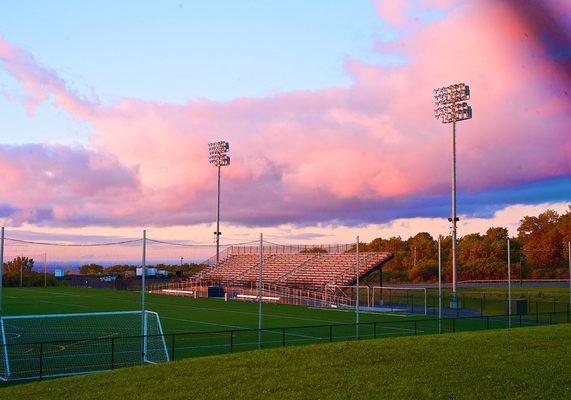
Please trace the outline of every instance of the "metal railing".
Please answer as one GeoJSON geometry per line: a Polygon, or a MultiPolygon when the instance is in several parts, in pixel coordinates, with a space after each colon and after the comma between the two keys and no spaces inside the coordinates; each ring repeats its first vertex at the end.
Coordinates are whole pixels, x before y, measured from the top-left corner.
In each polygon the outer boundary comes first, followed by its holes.
{"type": "Polygon", "coordinates": [[[4,362],[0,362],[0,371],[4,380],[40,379],[102,371],[143,364],[148,360],[152,363],[164,362],[193,357],[234,353],[234,352],[309,344],[403,336],[411,336],[469,331],[512,328],[569,323],[571,316],[570,312],[549,312],[530,315],[502,315],[401,320],[302,326],[193,332],[181,332],[156,335],[95,338],[24,343],[11,342],[1,345],[4,362]],[[142,348],[147,349],[147,354],[141,353],[142,348]]]}

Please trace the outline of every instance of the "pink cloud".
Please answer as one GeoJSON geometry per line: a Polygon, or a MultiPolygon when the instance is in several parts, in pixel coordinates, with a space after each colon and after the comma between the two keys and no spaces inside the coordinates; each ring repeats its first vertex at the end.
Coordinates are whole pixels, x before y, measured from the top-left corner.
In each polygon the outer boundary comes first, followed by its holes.
{"type": "Polygon", "coordinates": [[[115,217],[129,217],[129,207],[117,207],[117,204],[136,204],[140,188],[136,168],[127,168],[119,163],[115,157],[100,151],[87,150],[81,147],[72,148],[63,146],[31,144],[19,146],[0,146],[0,168],[3,172],[0,178],[0,183],[3,189],[0,195],[0,204],[14,204],[12,211],[4,217],[12,224],[18,224],[23,222],[50,223],[57,221],[70,224],[81,224],[86,220],[97,221],[104,217],[111,221],[115,217]]]}
{"type": "MultiPolygon", "coordinates": [[[[102,153],[102,165],[121,170],[132,179],[120,196],[112,191],[120,189],[121,179],[109,183],[110,192],[94,188],[102,177],[96,174],[80,182],[70,180],[58,192],[50,191],[50,202],[57,211],[56,221],[68,221],[74,216],[91,215],[98,221],[106,213],[114,214],[116,224],[172,224],[211,221],[214,204],[214,170],[208,165],[206,143],[226,137],[231,143],[232,167],[224,169],[224,217],[239,223],[273,223],[345,216],[371,204],[388,207],[409,198],[447,193],[449,185],[450,126],[443,126],[432,117],[432,88],[465,79],[472,86],[474,119],[459,125],[459,176],[461,189],[475,192],[552,177],[571,175],[571,106],[568,98],[570,79],[563,64],[552,61],[539,35],[530,33],[527,22],[506,2],[476,1],[450,6],[449,2],[420,2],[422,8],[433,4],[448,9],[448,16],[404,34],[395,42],[378,44],[378,51],[405,55],[410,61],[398,67],[387,67],[348,60],[347,71],[354,77],[354,86],[309,92],[284,93],[264,98],[243,98],[223,103],[197,100],[180,105],[126,98],[112,105],[80,99],[55,72],[38,64],[31,55],[0,38],[0,52],[5,68],[25,86],[30,108],[54,95],[54,104],[93,124],[90,157],[102,153]],[[123,201],[132,195],[132,186],[140,201],[123,201]],[[80,199],[78,208],[68,206],[71,199],[80,199]]],[[[404,28],[408,14],[395,2],[380,4],[379,15],[404,28]]],[[[22,181],[41,186],[42,181],[25,174],[19,166],[10,164],[13,171],[2,179],[11,184],[22,181]]],[[[31,208],[41,200],[14,195],[9,202],[31,208]]],[[[44,158],[41,168],[48,168],[52,161],[44,158]]],[[[554,7],[569,7],[555,1],[554,7]]]]}

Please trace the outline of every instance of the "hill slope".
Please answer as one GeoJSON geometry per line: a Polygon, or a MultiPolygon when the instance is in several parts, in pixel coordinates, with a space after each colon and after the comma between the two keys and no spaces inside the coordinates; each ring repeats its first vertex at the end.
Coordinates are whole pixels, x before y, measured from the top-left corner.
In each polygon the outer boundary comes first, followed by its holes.
{"type": "Polygon", "coordinates": [[[297,347],[186,360],[164,365],[130,368],[112,372],[10,386],[0,388],[0,399],[122,399],[154,400],[165,399],[290,399],[450,398],[571,398],[571,324],[547,327],[526,328],[510,330],[462,333],[452,335],[409,337],[297,347]]]}

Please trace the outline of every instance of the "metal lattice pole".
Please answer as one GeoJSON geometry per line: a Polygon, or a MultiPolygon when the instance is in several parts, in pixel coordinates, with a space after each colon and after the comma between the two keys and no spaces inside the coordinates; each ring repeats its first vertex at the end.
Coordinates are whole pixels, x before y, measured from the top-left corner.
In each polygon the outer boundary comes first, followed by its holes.
{"type": "Polygon", "coordinates": [[[568,244],[568,256],[569,274],[569,301],[571,307],[571,241],[569,241],[568,244]]]}
{"type": "Polygon", "coordinates": [[[258,349],[262,349],[262,298],[263,294],[262,287],[262,280],[263,258],[263,235],[264,234],[260,233],[259,256],[259,265],[258,288],[258,349]]]}
{"type": "Polygon", "coordinates": [[[359,274],[360,265],[359,258],[359,236],[357,236],[356,239],[356,289],[357,287],[356,294],[356,307],[355,309],[356,313],[355,318],[356,316],[356,339],[359,339],[359,316],[360,300],[359,285],[360,287],[359,274]]]}

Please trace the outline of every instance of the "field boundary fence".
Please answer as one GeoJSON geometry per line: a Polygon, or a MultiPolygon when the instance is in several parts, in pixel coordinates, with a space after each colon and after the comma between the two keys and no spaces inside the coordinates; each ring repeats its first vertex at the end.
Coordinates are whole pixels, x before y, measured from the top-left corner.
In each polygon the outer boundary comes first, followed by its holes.
{"type": "MultiPolygon", "coordinates": [[[[452,308],[448,307],[452,300],[452,294],[442,293],[443,315],[453,317],[494,315],[511,313],[516,315],[523,314],[539,314],[553,312],[571,312],[570,302],[553,299],[524,296],[513,298],[510,304],[507,297],[484,293],[459,296],[459,307],[452,308]]],[[[438,315],[438,294],[431,293],[430,289],[398,287],[361,286],[359,290],[361,308],[366,311],[392,312],[417,314],[438,315]]],[[[332,307],[348,309],[355,307],[355,286],[328,286],[323,290],[313,290],[269,283],[262,283],[262,302],[302,305],[313,307],[332,307]],[[348,293],[339,292],[339,288],[347,289],[348,293]]],[[[155,294],[182,296],[208,297],[208,286],[219,286],[228,296],[229,300],[258,301],[258,285],[255,281],[248,285],[221,285],[217,282],[191,280],[188,281],[167,282],[149,285],[149,292],[155,294]]]]}
{"type": "Polygon", "coordinates": [[[4,341],[0,346],[4,354],[14,354],[19,364],[26,366],[26,371],[21,371],[20,378],[11,378],[7,375],[13,360],[6,357],[0,372],[5,380],[29,380],[106,371],[124,367],[139,365],[141,357],[139,343],[144,342],[159,342],[165,344],[168,356],[164,358],[164,362],[196,357],[226,354],[237,352],[300,345],[405,336],[462,332],[550,325],[565,323],[570,323],[571,312],[549,312],[529,316],[504,314],[496,315],[413,319],[284,327],[271,327],[259,329],[235,329],[231,330],[182,332],[132,336],[114,336],[102,338],[90,338],[9,344],[4,341]],[[80,349],[76,352],[65,352],[64,349],[80,349]],[[61,371],[62,367],[67,371],[64,375],[61,371]],[[134,352],[140,356],[133,357],[134,352]]]}

